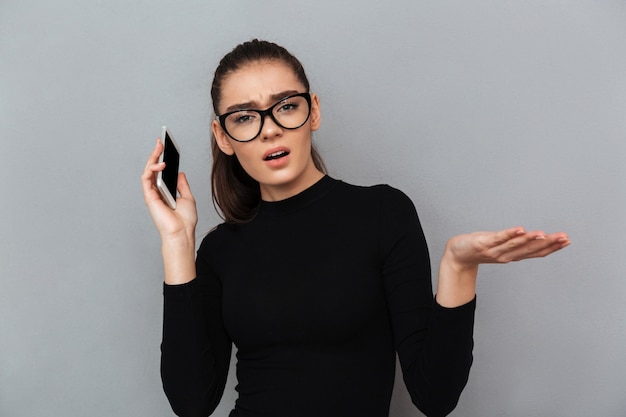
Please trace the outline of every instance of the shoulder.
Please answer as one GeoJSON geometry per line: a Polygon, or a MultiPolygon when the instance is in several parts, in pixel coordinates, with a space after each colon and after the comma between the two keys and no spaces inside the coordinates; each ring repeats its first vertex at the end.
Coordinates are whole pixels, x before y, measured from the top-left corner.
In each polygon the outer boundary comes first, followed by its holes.
{"type": "Polygon", "coordinates": [[[414,205],[410,197],[403,191],[388,184],[380,184],[367,186],[350,184],[342,181],[338,181],[339,185],[337,191],[348,198],[363,201],[376,202],[379,206],[383,208],[387,207],[391,208],[396,207],[409,207],[414,208],[414,205]]]}
{"type": "Polygon", "coordinates": [[[218,254],[223,250],[225,241],[231,240],[236,233],[237,225],[225,223],[221,223],[213,228],[205,235],[200,244],[198,251],[198,256],[207,256],[210,254],[218,254]]]}

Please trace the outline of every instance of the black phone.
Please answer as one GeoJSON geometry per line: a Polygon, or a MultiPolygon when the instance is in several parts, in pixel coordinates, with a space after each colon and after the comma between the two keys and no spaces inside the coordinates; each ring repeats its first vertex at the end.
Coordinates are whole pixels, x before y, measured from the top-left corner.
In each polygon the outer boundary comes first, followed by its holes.
{"type": "Polygon", "coordinates": [[[163,151],[158,162],[165,162],[165,168],[157,174],[157,186],[164,200],[170,208],[175,209],[176,207],[177,184],[180,158],[180,152],[177,144],[166,126],[162,127],[162,139],[164,146],[163,151]]]}

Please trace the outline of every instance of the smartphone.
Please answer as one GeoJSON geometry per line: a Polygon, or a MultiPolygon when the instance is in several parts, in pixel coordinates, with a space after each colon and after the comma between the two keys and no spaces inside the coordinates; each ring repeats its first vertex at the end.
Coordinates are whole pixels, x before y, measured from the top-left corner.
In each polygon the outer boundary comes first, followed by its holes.
{"type": "Polygon", "coordinates": [[[175,209],[176,207],[177,183],[179,167],[180,152],[177,144],[166,126],[162,126],[162,139],[164,146],[163,151],[158,162],[165,162],[165,168],[157,174],[157,186],[164,200],[170,208],[175,209]]]}

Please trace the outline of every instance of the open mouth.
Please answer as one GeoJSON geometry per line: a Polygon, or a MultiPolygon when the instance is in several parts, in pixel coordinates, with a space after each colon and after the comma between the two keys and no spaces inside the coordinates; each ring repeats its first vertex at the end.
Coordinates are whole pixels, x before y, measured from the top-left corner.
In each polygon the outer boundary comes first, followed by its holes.
{"type": "Polygon", "coordinates": [[[274,152],[266,156],[264,159],[266,161],[278,159],[286,156],[290,153],[289,152],[282,150],[280,151],[274,152]]]}

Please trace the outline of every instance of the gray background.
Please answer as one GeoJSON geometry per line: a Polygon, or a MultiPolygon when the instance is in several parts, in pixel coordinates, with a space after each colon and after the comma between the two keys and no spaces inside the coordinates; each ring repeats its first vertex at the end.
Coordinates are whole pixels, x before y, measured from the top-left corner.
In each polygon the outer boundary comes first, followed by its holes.
{"type": "MultiPolygon", "coordinates": [[[[142,200],[139,177],[162,124],[168,124],[183,149],[182,162],[200,206],[199,237],[218,221],[209,200],[209,82],[219,58],[237,43],[255,37],[278,41],[300,57],[322,102],[323,126],[315,138],[334,176],[356,184],[390,183],[410,194],[420,213],[436,266],[446,239],[462,232],[515,226],[569,232],[574,245],[551,258],[480,269],[474,370],[453,416],[624,416],[626,412],[626,288],[624,255],[626,228],[626,2],[613,0],[445,1],[252,1],[0,0],[0,118],[2,133],[0,228],[0,416],[171,416],[158,373],[162,305],[160,243],[142,200]]],[[[419,416],[398,377],[390,416],[419,416]]],[[[235,398],[232,377],[217,415],[225,417],[235,398]]]]}

